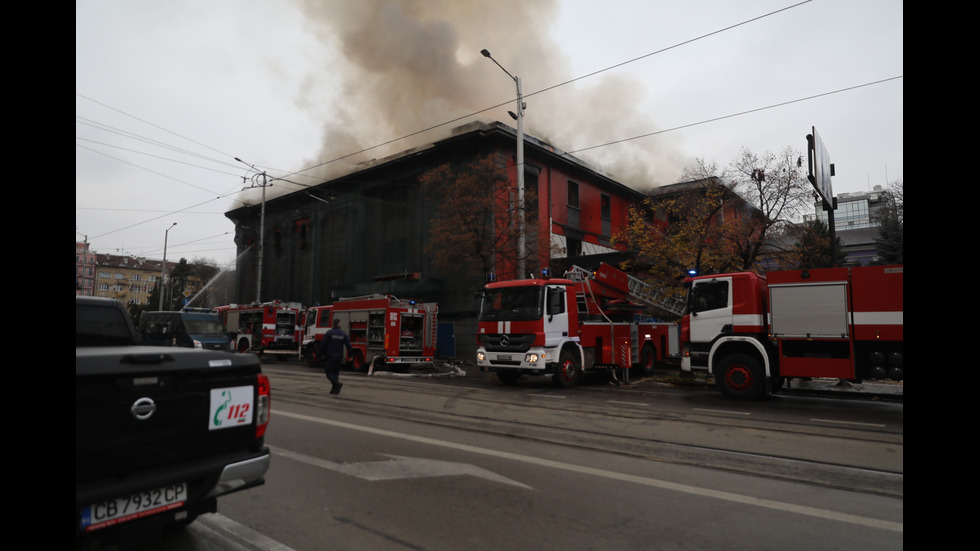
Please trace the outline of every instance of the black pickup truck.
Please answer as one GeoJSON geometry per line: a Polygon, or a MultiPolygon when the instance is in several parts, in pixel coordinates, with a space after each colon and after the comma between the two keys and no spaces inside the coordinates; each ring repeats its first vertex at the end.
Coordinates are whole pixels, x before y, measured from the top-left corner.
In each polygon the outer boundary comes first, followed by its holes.
{"type": "Polygon", "coordinates": [[[270,462],[270,452],[263,439],[270,415],[270,386],[256,355],[170,347],[138,346],[133,324],[123,305],[116,300],[76,296],[76,547],[95,548],[156,541],[167,530],[187,525],[200,514],[217,511],[217,497],[263,484],[270,462]]]}

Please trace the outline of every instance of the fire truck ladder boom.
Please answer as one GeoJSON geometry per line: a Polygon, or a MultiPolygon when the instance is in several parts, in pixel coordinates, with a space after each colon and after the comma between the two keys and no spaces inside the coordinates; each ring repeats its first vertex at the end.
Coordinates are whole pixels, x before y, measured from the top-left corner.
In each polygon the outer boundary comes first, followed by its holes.
{"type": "MultiPolygon", "coordinates": [[[[628,294],[630,298],[654,310],[664,318],[679,318],[683,316],[685,304],[683,299],[679,297],[665,297],[663,290],[656,290],[648,283],[628,274],[623,274],[627,276],[628,286],[628,294]]],[[[566,273],[566,278],[578,282],[594,278],[594,271],[573,265],[566,273]]]]}
{"type": "Polygon", "coordinates": [[[376,294],[362,295],[358,296],[346,297],[341,297],[337,299],[337,302],[344,302],[364,300],[377,300],[390,298],[386,295],[380,294],[376,294]]]}

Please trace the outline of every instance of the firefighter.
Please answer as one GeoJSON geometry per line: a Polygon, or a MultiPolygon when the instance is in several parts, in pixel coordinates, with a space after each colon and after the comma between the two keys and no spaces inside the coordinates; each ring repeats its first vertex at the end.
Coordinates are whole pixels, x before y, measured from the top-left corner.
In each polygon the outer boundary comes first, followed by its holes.
{"type": "Polygon", "coordinates": [[[333,328],[325,333],[319,345],[319,352],[324,361],[325,376],[332,384],[331,394],[339,394],[342,386],[339,380],[340,367],[344,360],[345,347],[348,355],[353,355],[353,350],[348,336],[340,327],[340,320],[334,319],[333,328]]]}

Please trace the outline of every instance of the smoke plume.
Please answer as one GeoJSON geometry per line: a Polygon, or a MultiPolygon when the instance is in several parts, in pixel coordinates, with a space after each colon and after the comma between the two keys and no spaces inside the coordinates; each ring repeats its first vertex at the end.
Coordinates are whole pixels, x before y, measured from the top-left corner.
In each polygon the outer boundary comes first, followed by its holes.
{"type": "MultiPolygon", "coordinates": [[[[382,157],[445,137],[452,128],[473,120],[465,117],[510,100],[508,104],[476,116],[516,125],[506,112],[516,108],[516,83],[479,52],[485,48],[512,75],[521,76],[526,105],[525,132],[564,150],[574,154],[627,185],[640,190],[676,181],[684,164],[663,137],[648,138],[602,147],[594,146],[656,131],[655,124],[635,109],[644,94],[643,86],[611,71],[539,93],[535,93],[580,76],[571,74],[560,48],[549,34],[549,23],[558,17],[559,4],[552,0],[498,0],[492,3],[472,0],[297,0],[320,44],[337,53],[319,75],[311,75],[298,102],[313,115],[324,121],[322,147],[311,164],[319,167],[309,174],[326,180],[351,170],[355,163],[382,157]],[[341,90],[326,90],[330,83],[340,82],[341,90]],[[438,126],[458,118],[465,118],[448,125],[438,126]]],[[[624,61],[609,59],[609,66],[624,61]]]]}

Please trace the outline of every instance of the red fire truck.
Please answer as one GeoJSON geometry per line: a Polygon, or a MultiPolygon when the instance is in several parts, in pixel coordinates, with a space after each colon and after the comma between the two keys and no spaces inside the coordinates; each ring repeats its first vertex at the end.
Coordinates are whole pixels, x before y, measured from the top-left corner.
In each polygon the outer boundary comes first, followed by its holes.
{"type": "Polygon", "coordinates": [[[356,370],[375,369],[382,364],[391,365],[432,364],[435,355],[438,324],[438,304],[401,299],[390,295],[374,294],[365,296],[342,298],[332,305],[310,307],[306,314],[306,328],[303,340],[303,353],[311,366],[317,365],[317,345],[324,335],[332,326],[335,319],[341,321],[341,328],[350,336],[354,356],[348,362],[356,370]]]}
{"type": "Polygon", "coordinates": [[[226,328],[232,335],[235,348],[240,352],[253,352],[262,354],[291,355],[298,355],[302,331],[302,306],[298,303],[275,301],[265,303],[244,305],[232,304],[215,308],[224,323],[226,328]]]}
{"type": "Polygon", "coordinates": [[[683,346],[682,371],[701,370],[712,374],[719,389],[725,396],[741,399],[755,399],[781,388],[789,377],[834,378],[856,381],[889,378],[901,381],[903,376],[903,265],[780,271],[772,271],[763,276],[752,273],[735,273],[691,278],[687,313],[681,321],[683,346]]]}
{"type": "Polygon", "coordinates": [[[644,312],[655,313],[662,319],[679,318],[683,311],[683,300],[659,295],[647,283],[603,262],[595,271],[574,267],[562,278],[546,277],[488,283],[483,290],[478,322],[477,364],[484,370],[494,371],[504,384],[514,384],[523,375],[550,375],[557,386],[566,387],[576,384],[585,370],[597,369],[612,370],[620,369],[628,381],[628,370],[636,364],[649,375],[657,363],[679,356],[678,326],[673,323],[635,321],[644,312]]]}

